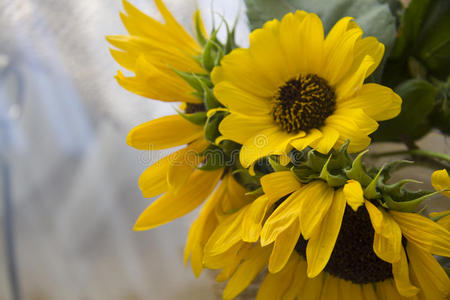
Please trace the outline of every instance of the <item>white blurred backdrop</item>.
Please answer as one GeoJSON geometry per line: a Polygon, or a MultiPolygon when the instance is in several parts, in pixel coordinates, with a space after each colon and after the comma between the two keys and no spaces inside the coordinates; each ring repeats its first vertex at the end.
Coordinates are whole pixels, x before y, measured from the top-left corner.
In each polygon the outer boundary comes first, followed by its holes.
{"type": "MultiPolygon", "coordinates": [[[[151,231],[137,233],[132,231],[134,220],[152,200],[142,198],[137,185],[138,176],[158,155],[143,154],[127,146],[125,142],[126,134],[132,127],[156,117],[172,112],[172,105],[145,99],[123,90],[113,78],[119,66],[112,59],[104,36],[126,33],[118,17],[122,6],[121,1],[81,0],[0,0],[0,198],[2,205],[0,252],[0,299],[12,299],[8,267],[12,264],[6,245],[13,241],[17,274],[16,286],[22,299],[156,299],[215,299],[211,278],[205,273],[197,280],[189,268],[183,265],[182,254],[187,231],[196,213],[151,231]],[[3,231],[12,219],[13,237],[6,236],[3,231]],[[4,201],[7,197],[12,205],[5,210],[4,201]]],[[[191,16],[197,6],[201,9],[208,29],[211,24],[211,0],[164,0],[168,7],[182,24],[191,29],[191,16]]],[[[238,0],[215,0],[213,9],[232,23],[238,12],[244,15],[244,5],[238,0]]],[[[161,19],[152,0],[130,1],[147,13],[161,19]]],[[[247,44],[248,32],[244,16],[239,23],[238,40],[243,45],[247,44]]]]}

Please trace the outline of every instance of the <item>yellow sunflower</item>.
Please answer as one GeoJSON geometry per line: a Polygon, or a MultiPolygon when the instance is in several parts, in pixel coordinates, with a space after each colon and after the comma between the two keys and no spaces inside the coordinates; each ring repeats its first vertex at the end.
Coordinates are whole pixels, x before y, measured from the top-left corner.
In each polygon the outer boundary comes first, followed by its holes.
{"type": "MultiPolygon", "coordinates": [[[[136,94],[153,99],[171,102],[203,103],[200,99],[192,94],[193,88],[173,70],[199,74],[207,73],[196,58],[201,55],[202,49],[198,42],[181,26],[171,14],[161,0],[153,0],[166,23],[161,23],[153,18],[144,14],[127,1],[123,0],[123,4],[126,14],[121,13],[120,18],[130,35],[118,35],[106,37],[109,42],[120,50],[110,49],[111,53],[114,58],[121,66],[135,74],[133,77],[126,77],[120,70],[115,78],[122,87],[136,94]]],[[[198,10],[194,16],[196,21],[204,35],[206,35],[198,10]]]]}
{"type": "Polygon", "coordinates": [[[291,299],[304,297],[311,288],[316,296],[308,296],[303,299],[319,299],[322,290],[322,299],[350,299],[334,289],[345,289],[353,298],[362,299],[364,293],[376,293],[376,299],[398,299],[417,296],[422,299],[446,299],[450,294],[450,282],[446,273],[432,255],[450,256],[450,233],[446,228],[419,214],[394,211],[379,206],[366,199],[358,181],[350,180],[341,188],[335,189],[319,179],[306,184],[300,183],[290,171],[270,173],[261,178],[261,183],[265,194],[229,216],[230,220],[219,224],[205,245],[204,265],[211,268],[223,268],[230,279],[224,293],[224,299],[231,299],[244,290],[260,271],[267,265],[269,273],[260,288],[271,292],[260,292],[259,299],[284,299],[283,294],[290,285],[286,276],[293,276],[292,281],[305,281],[304,288],[298,283],[292,286],[291,299]],[[247,265],[245,258],[251,259],[245,249],[260,249],[260,261],[252,266],[247,265]],[[289,263],[297,255],[302,256],[301,271],[289,263]],[[246,277],[237,270],[227,271],[230,266],[240,265],[245,270],[246,277]],[[274,298],[267,295],[279,295],[274,298]]]}
{"type": "Polygon", "coordinates": [[[377,129],[378,121],[390,119],[398,115],[401,107],[401,98],[389,88],[373,83],[363,84],[364,80],[375,70],[383,57],[384,46],[373,37],[362,38],[363,33],[360,27],[349,17],[341,19],[331,30],[325,39],[321,21],[317,15],[300,11],[286,15],[281,21],[273,20],[266,23],[263,28],[253,31],[250,35],[250,47],[246,49],[236,49],[222,59],[221,65],[213,70],[214,93],[218,100],[229,109],[229,114],[221,123],[219,129],[224,138],[243,144],[240,159],[243,166],[248,167],[260,158],[270,154],[282,155],[282,160],[287,163],[286,154],[292,147],[301,150],[308,146],[312,147],[323,153],[328,153],[330,149],[339,147],[350,139],[349,151],[355,152],[366,148],[370,142],[368,135],[377,129]]]}

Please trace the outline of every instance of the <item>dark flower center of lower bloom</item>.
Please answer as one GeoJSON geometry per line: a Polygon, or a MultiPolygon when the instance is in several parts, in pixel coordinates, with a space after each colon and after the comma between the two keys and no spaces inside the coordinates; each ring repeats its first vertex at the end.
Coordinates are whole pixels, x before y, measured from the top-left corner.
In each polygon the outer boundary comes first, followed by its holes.
{"type": "Polygon", "coordinates": [[[186,113],[188,114],[200,112],[206,112],[206,108],[204,104],[202,103],[198,104],[190,103],[186,103],[185,112],[186,113]]]}
{"type": "MultiPolygon", "coordinates": [[[[333,251],[329,261],[324,270],[328,273],[345,280],[348,280],[356,284],[362,284],[379,282],[393,277],[391,264],[384,261],[377,257],[373,250],[374,231],[366,208],[362,206],[355,212],[347,205],[344,215],[340,231],[333,251]]],[[[305,257],[307,242],[301,236],[295,248],[298,253],[305,257]]]]}
{"type": "Polygon", "coordinates": [[[307,131],[313,128],[320,128],[324,123],[327,117],[331,115],[334,111],[336,106],[335,95],[333,88],[329,86],[326,80],[314,74],[308,74],[306,75],[300,75],[296,78],[288,81],[282,86],[278,90],[273,98],[273,106],[272,115],[275,121],[284,131],[289,132],[307,131]]]}

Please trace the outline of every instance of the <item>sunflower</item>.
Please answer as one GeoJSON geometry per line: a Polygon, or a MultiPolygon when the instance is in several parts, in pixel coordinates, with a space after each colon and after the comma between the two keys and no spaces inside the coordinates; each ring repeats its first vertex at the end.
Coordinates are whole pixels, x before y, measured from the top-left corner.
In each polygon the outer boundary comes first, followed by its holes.
{"type": "MultiPolygon", "coordinates": [[[[129,91],[144,97],[170,102],[184,102],[196,104],[202,104],[201,100],[193,95],[194,89],[174,71],[174,70],[198,74],[203,74],[207,73],[196,58],[202,53],[202,46],[178,23],[161,0],[153,0],[166,23],[161,23],[140,11],[127,1],[123,0],[123,4],[126,14],[121,12],[120,16],[125,27],[130,35],[118,35],[106,37],[109,43],[121,50],[110,49],[113,57],[121,66],[135,74],[133,77],[126,77],[120,70],[115,78],[121,86],[129,91]]],[[[195,20],[204,36],[207,36],[198,10],[194,16],[195,20]]]]}
{"type": "MultiPolygon", "coordinates": [[[[212,171],[204,171],[196,168],[206,159],[200,155],[210,144],[204,137],[204,124],[196,124],[188,120],[190,114],[207,111],[201,99],[193,94],[194,89],[174,70],[204,75],[206,72],[196,58],[202,51],[201,47],[174,18],[161,0],[154,1],[165,22],[161,23],[146,15],[124,0],[123,3],[126,14],[121,13],[121,18],[130,35],[126,36],[108,36],[107,40],[120,50],[111,49],[111,53],[115,60],[125,68],[135,73],[135,77],[126,77],[119,71],[116,78],[121,86],[132,92],[145,97],[169,102],[173,101],[182,102],[183,113],[162,117],[140,125],[131,130],[127,137],[127,144],[139,150],[158,150],[181,146],[182,148],[151,165],[140,177],[139,185],[144,197],[151,198],[164,194],[143,211],[135,225],[134,230],[147,230],[163,224],[188,213],[201,204],[214,189],[224,172],[223,168],[212,171]]],[[[197,27],[206,36],[198,10],[194,16],[197,27]]]]}
{"type": "Polygon", "coordinates": [[[300,150],[310,146],[322,153],[328,153],[330,149],[340,147],[348,138],[350,142],[349,148],[351,152],[361,151],[371,143],[368,135],[377,129],[378,121],[390,119],[398,115],[401,107],[401,98],[389,88],[373,83],[363,84],[364,80],[373,72],[380,63],[384,52],[384,46],[373,37],[361,38],[364,32],[349,16],[337,22],[325,39],[321,21],[316,14],[298,11],[285,15],[281,21],[272,20],[250,34],[250,47],[246,49],[236,49],[222,59],[221,65],[213,70],[214,93],[218,100],[229,109],[229,114],[221,123],[219,129],[224,138],[243,144],[239,159],[244,167],[249,167],[258,159],[270,154],[282,156],[283,161],[287,163],[286,153],[293,148],[300,150]]]}
{"type": "Polygon", "coordinates": [[[240,293],[267,265],[269,272],[260,288],[259,299],[318,299],[322,292],[323,299],[349,299],[346,294],[361,300],[366,293],[377,295],[375,299],[394,299],[417,296],[422,299],[446,299],[450,294],[450,282],[446,273],[432,255],[450,256],[450,233],[446,228],[419,214],[390,210],[366,198],[359,182],[351,179],[342,187],[335,189],[322,180],[315,180],[305,184],[300,183],[290,170],[263,175],[261,182],[265,194],[229,216],[229,220],[218,225],[205,246],[204,264],[211,268],[223,268],[224,278],[229,279],[224,295],[224,299],[231,299],[240,293]],[[246,251],[254,251],[253,255],[259,258],[258,262],[248,263],[253,258],[246,251]],[[228,270],[232,265],[235,270],[228,270]]]}

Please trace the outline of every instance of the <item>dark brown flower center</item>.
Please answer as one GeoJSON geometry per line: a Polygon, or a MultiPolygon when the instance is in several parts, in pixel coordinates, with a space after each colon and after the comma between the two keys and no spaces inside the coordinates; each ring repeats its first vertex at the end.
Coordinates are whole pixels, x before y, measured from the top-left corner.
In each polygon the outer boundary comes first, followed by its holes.
{"type": "Polygon", "coordinates": [[[320,128],[324,123],[327,117],[331,115],[334,111],[336,106],[335,93],[333,88],[329,86],[326,80],[314,74],[300,75],[296,78],[288,81],[282,86],[278,90],[273,98],[273,106],[272,115],[275,121],[284,131],[289,132],[307,131],[313,128],[320,128]]]}
{"type": "Polygon", "coordinates": [[[185,112],[186,113],[188,114],[200,112],[204,112],[207,110],[204,104],[202,103],[198,104],[190,103],[186,103],[185,112]]]}
{"type": "MultiPolygon", "coordinates": [[[[329,261],[324,270],[328,273],[345,280],[348,280],[356,284],[360,284],[380,282],[393,277],[391,264],[384,261],[377,257],[373,250],[374,230],[371,223],[369,214],[364,206],[361,207],[355,212],[347,205],[344,215],[340,231],[333,251],[329,261]]],[[[305,257],[307,242],[301,236],[295,248],[298,253],[305,257]]]]}

